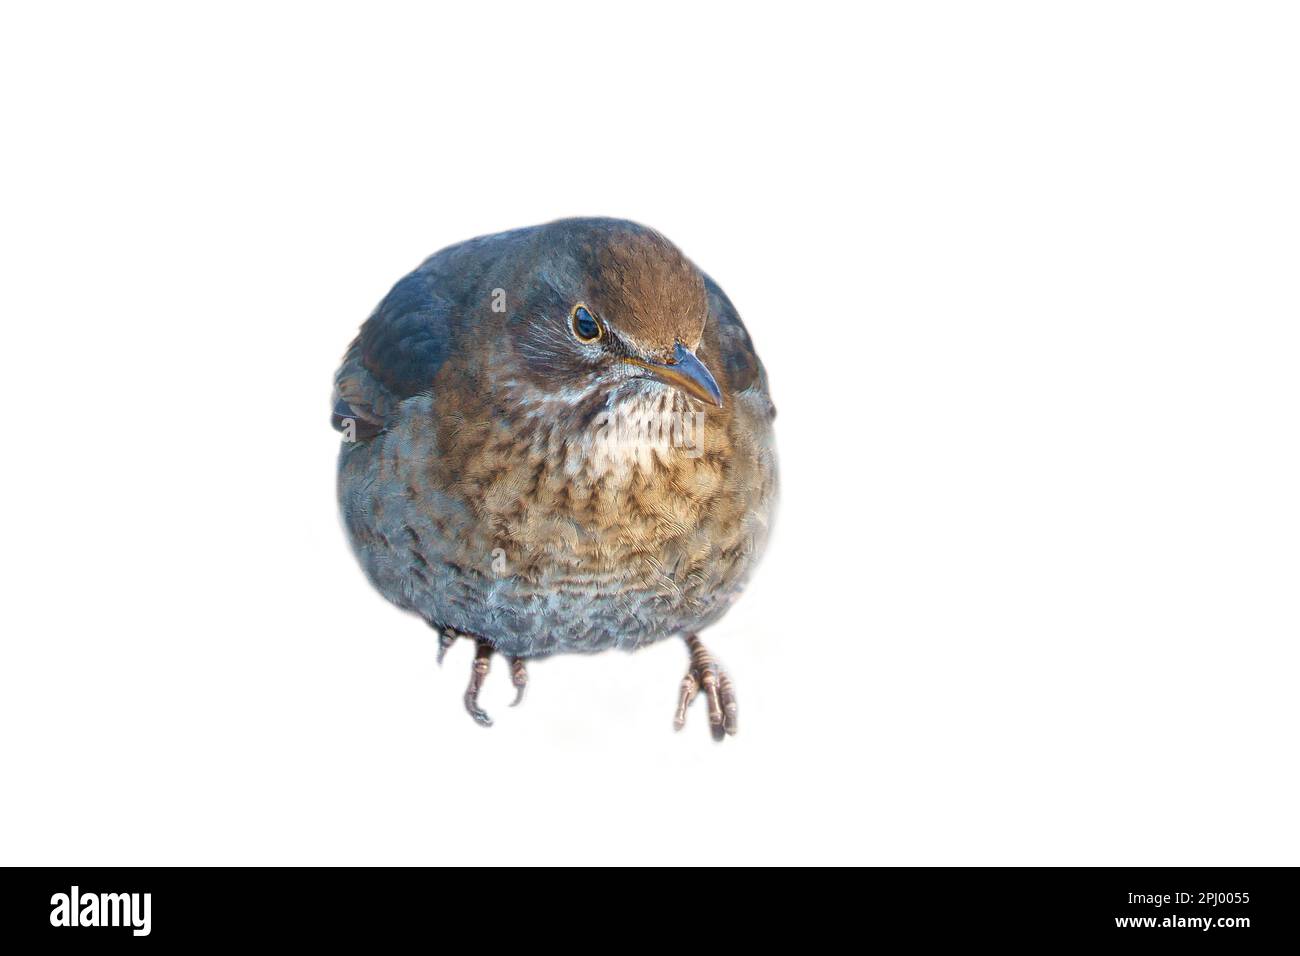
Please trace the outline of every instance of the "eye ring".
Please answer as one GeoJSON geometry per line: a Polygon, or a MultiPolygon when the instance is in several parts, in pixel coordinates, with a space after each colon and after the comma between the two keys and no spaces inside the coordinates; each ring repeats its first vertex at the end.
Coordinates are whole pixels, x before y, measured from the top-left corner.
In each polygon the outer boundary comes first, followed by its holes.
{"type": "Polygon", "coordinates": [[[585,344],[592,344],[599,341],[603,337],[604,331],[603,325],[583,303],[578,303],[572,309],[570,319],[570,327],[576,339],[585,344]]]}

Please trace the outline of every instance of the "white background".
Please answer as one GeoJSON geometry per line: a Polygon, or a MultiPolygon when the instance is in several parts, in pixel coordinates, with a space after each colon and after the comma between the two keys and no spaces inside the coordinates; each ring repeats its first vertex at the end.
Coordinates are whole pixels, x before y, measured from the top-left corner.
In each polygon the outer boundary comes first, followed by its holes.
{"type": "Polygon", "coordinates": [[[1275,864],[1300,862],[1296,731],[1300,559],[1298,23],[1286,5],[1171,3],[718,7],[697,4],[279,4],[7,6],[1,23],[5,561],[0,689],[0,862],[35,864],[368,863],[822,863],[1275,864]],[[354,330],[393,282],[433,250],[471,236],[574,214],[620,215],[659,227],[723,284],[744,315],[772,378],[785,487],[778,533],[749,594],[705,639],[736,677],[742,733],[715,746],[700,702],[680,735],[670,725],[683,647],[535,663],[529,699],[516,711],[499,662],[484,695],[498,726],[482,731],[461,710],[469,647],[434,668],[434,633],[369,589],[336,520],[330,378],[354,330]]]}

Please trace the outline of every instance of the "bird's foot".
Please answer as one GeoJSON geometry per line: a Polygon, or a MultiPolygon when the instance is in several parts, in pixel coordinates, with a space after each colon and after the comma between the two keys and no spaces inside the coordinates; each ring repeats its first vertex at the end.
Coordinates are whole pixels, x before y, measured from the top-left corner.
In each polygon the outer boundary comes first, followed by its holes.
{"type": "MultiPolygon", "coordinates": [[[[440,631],[437,663],[441,665],[447,651],[458,637],[469,637],[475,642],[476,650],[469,683],[464,696],[465,709],[477,723],[485,727],[491,727],[493,722],[489,715],[478,706],[478,697],[489,671],[493,647],[486,641],[444,626],[440,631]]],[[[514,707],[522,701],[527,686],[528,678],[525,663],[521,657],[509,658],[511,669],[511,681],[516,690],[516,696],[510,706],[514,707]]]]}
{"type": "Polygon", "coordinates": [[[680,730],[685,723],[686,711],[702,689],[706,696],[711,732],[714,739],[720,741],[727,735],[735,735],[738,729],[738,711],[735,693],[730,678],[704,646],[696,635],[687,635],[686,640],[691,657],[690,667],[681,683],[678,704],[674,720],[674,730],[680,730]]]}

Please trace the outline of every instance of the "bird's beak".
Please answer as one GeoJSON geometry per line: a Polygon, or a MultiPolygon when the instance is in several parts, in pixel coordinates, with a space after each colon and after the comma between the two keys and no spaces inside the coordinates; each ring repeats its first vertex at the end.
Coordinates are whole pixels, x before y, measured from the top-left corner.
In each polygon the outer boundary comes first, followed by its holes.
{"type": "Polygon", "coordinates": [[[696,398],[719,407],[723,405],[720,388],[706,366],[690,351],[679,343],[675,347],[674,359],[665,364],[646,361],[628,356],[622,360],[629,364],[647,369],[662,381],[679,389],[696,398]]]}

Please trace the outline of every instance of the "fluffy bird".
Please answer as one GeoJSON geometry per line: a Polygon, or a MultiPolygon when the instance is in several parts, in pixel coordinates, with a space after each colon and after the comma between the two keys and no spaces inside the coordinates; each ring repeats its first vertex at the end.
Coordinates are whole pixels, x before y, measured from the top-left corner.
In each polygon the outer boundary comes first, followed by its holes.
{"type": "Polygon", "coordinates": [[[492,724],[477,702],[494,651],[508,659],[518,704],[527,683],[526,661],[556,654],[628,649],[681,635],[689,648],[689,666],[678,692],[674,724],[680,730],[691,702],[703,691],[715,740],[738,729],[733,683],[697,637],[735,602],[765,548],[777,496],[777,470],[767,376],[736,309],[721,289],[657,231],[619,219],[569,219],[469,240],[436,253],[395,285],[360,329],[335,376],[333,423],[343,433],[337,492],[347,533],[369,580],[390,602],[416,613],[439,633],[438,662],[458,636],[477,645],[464,705],[477,723],[492,724]]]}

